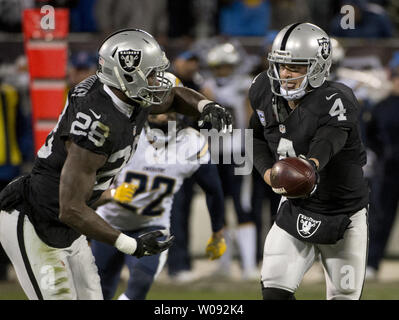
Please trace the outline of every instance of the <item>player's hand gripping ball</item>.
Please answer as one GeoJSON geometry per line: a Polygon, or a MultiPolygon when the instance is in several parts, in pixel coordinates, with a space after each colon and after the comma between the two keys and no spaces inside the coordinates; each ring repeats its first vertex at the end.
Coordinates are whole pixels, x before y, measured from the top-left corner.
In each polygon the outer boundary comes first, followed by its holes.
{"type": "Polygon", "coordinates": [[[216,237],[211,236],[207,243],[206,250],[206,255],[210,260],[214,260],[219,258],[223,255],[226,250],[226,243],[224,238],[223,237],[219,238],[214,238],[216,237]]]}
{"type": "Polygon", "coordinates": [[[288,198],[305,198],[310,196],[314,191],[318,181],[318,176],[314,166],[310,162],[309,160],[297,157],[287,157],[276,162],[272,168],[270,177],[272,190],[277,193],[288,198]]]}
{"type": "Polygon", "coordinates": [[[113,200],[122,203],[128,203],[132,200],[135,193],[138,188],[139,187],[135,184],[129,183],[124,182],[126,183],[123,183],[115,189],[115,192],[113,196],[113,200]]]}

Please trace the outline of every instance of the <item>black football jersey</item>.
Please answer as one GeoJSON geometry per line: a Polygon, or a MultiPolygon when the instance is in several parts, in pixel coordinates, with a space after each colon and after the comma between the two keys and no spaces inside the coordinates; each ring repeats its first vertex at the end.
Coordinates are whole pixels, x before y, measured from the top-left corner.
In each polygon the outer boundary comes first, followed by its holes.
{"type": "Polygon", "coordinates": [[[254,79],[249,92],[249,97],[254,113],[251,120],[251,126],[262,132],[263,137],[267,144],[261,147],[254,144],[254,154],[262,153],[269,169],[272,164],[282,158],[291,156],[308,155],[310,144],[318,129],[323,126],[341,127],[349,133],[344,147],[334,155],[320,172],[320,182],[316,191],[309,199],[292,199],[293,204],[314,212],[333,215],[343,213],[352,214],[368,205],[368,188],[367,183],[363,176],[362,166],[366,165],[366,153],[360,138],[360,133],[358,122],[359,105],[351,89],[341,83],[326,81],[322,86],[307,93],[296,108],[291,111],[285,99],[274,95],[271,90],[268,76],[264,71],[254,79]]]}
{"type": "Polygon", "coordinates": [[[115,106],[111,98],[104,90],[103,85],[95,75],[86,79],[71,90],[68,94],[68,98],[64,109],[58,120],[57,124],[47,138],[45,143],[39,150],[31,173],[30,192],[28,199],[30,208],[28,215],[40,238],[49,245],[55,247],[65,247],[70,245],[80,234],[66,225],[59,221],[59,188],[61,171],[67,156],[65,143],[68,139],[83,148],[95,153],[107,156],[107,161],[103,167],[97,171],[96,180],[91,197],[87,203],[90,206],[100,197],[101,193],[110,187],[114,177],[128,161],[134,152],[136,147],[140,132],[147,118],[149,110],[137,106],[130,117],[115,106]]]}

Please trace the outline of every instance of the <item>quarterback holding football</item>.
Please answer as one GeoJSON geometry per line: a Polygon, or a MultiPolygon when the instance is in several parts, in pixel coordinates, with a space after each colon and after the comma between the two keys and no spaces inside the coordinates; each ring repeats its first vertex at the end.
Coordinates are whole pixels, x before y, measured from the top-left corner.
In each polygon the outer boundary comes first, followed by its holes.
{"type": "Polygon", "coordinates": [[[326,80],[332,62],[332,50],[329,36],[318,26],[308,23],[295,23],[284,28],[277,34],[268,57],[269,69],[259,74],[254,80],[249,93],[250,102],[254,112],[249,125],[254,131],[254,165],[274,191],[282,195],[276,219],[265,240],[261,278],[263,298],[268,300],[295,299],[294,294],[304,276],[319,255],[325,272],[327,292],[327,299],[360,299],[364,282],[368,235],[367,225],[368,187],[363,175],[362,167],[366,161],[366,153],[361,141],[358,126],[359,104],[350,88],[340,83],[326,80]]]}

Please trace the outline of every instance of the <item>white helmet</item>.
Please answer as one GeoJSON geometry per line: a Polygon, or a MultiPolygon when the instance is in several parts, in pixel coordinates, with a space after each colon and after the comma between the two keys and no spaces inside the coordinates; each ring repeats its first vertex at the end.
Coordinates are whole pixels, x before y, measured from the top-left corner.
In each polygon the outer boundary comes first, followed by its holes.
{"type": "Polygon", "coordinates": [[[330,38],[332,49],[332,62],[334,65],[339,63],[343,61],[345,57],[345,50],[339,41],[335,38],[330,38]]]}
{"type": "Polygon", "coordinates": [[[236,65],[240,62],[240,57],[239,53],[235,47],[232,43],[227,42],[227,43],[220,44],[211,49],[208,53],[207,58],[207,62],[208,66],[213,67],[225,64],[236,65]]]}
{"type": "Polygon", "coordinates": [[[282,96],[287,100],[295,100],[300,98],[305,95],[308,84],[314,88],[320,87],[328,77],[332,59],[332,50],[329,36],[319,27],[310,23],[295,23],[287,26],[280,31],[273,42],[272,49],[268,56],[269,66],[267,73],[271,83],[271,88],[274,94],[282,96]],[[299,77],[287,79],[281,79],[279,75],[279,64],[298,64],[307,66],[307,71],[305,75],[299,77]],[[304,78],[299,88],[291,90],[287,90],[283,88],[282,83],[295,80],[304,78]]]}
{"type": "Polygon", "coordinates": [[[172,83],[164,77],[164,72],[169,66],[169,61],[157,42],[150,34],[142,30],[136,29],[124,29],[116,32],[107,37],[102,44],[99,50],[99,62],[97,74],[101,82],[108,85],[116,88],[124,92],[127,97],[139,103],[144,107],[154,104],[161,104],[165,99],[169,93],[172,87],[172,83]],[[156,72],[156,76],[158,80],[155,84],[149,84],[147,78],[151,72],[156,72]]]}

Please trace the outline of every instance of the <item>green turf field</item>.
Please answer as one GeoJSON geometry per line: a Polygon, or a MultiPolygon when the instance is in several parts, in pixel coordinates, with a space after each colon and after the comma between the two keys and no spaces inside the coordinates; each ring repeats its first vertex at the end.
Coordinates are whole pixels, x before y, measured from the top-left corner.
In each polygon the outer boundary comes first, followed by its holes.
{"type": "MultiPolygon", "coordinates": [[[[152,288],[148,296],[148,300],[257,300],[261,299],[260,285],[256,282],[228,281],[224,280],[212,281],[204,279],[185,285],[174,285],[170,283],[155,283],[152,288]]],[[[367,300],[399,300],[399,282],[386,282],[382,283],[374,282],[367,282],[365,285],[362,299],[367,300]]],[[[296,294],[298,300],[325,300],[325,287],[324,283],[317,283],[315,284],[302,284],[296,294]]],[[[3,283],[0,283],[0,300],[18,300],[27,299],[17,283],[3,283]]],[[[126,284],[122,282],[117,293],[117,297],[124,289],[126,284]]]]}

